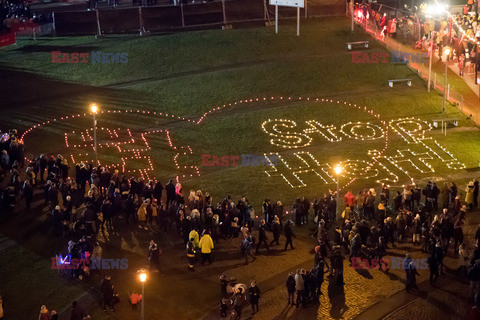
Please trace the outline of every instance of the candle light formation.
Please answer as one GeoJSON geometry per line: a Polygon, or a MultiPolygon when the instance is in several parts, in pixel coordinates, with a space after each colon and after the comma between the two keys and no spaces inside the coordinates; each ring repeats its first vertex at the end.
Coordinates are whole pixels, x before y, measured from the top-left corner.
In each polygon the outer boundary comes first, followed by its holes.
{"type": "MultiPolygon", "coordinates": [[[[200,172],[197,166],[187,166],[183,164],[192,152],[191,146],[175,146],[172,141],[169,130],[163,129],[154,129],[146,131],[139,131],[132,128],[113,128],[97,126],[97,150],[106,156],[98,158],[96,165],[112,170],[117,170],[123,174],[131,174],[141,177],[145,180],[157,180],[155,173],[155,156],[149,141],[159,138],[165,142],[165,149],[169,148],[174,151],[173,163],[178,171],[176,179],[188,177],[199,176],[200,172]]],[[[94,147],[93,128],[78,129],[63,133],[66,151],[64,155],[74,163],[94,163],[94,147]]],[[[122,113],[139,114],[146,117],[157,116],[169,118],[175,118],[181,121],[195,123],[190,119],[178,116],[149,111],[137,110],[103,110],[99,113],[122,113]]],[[[67,116],[37,124],[25,131],[21,137],[22,142],[32,130],[65,120],[79,118],[85,118],[92,115],[87,113],[67,116]]],[[[158,147],[158,143],[154,144],[158,147]]]]}
{"type": "MultiPolygon", "coordinates": [[[[99,110],[99,114],[109,113],[121,115],[126,114],[135,114],[146,117],[145,123],[158,117],[173,119],[194,126],[200,125],[209,115],[247,104],[254,106],[256,103],[305,101],[309,103],[328,104],[330,108],[347,107],[364,113],[372,119],[368,121],[347,122],[338,126],[323,123],[316,119],[305,121],[303,130],[293,119],[268,119],[261,124],[262,130],[268,135],[270,144],[285,151],[285,156],[275,152],[263,154],[270,164],[265,171],[270,178],[280,177],[293,188],[306,186],[305,174],[316,177],[324,184],[335,183],[336,177],[333,171],[333,164],[321,163],[311,152],[305,151],[291,152],[291,150],[306,147],[318,142],[339,143],[348,140],[371,142],[381,141],[382,147],[378,149],[367,147],[362,159],[347,159],[339,163],[344,169],[340,176],[351,180],[343,184],[343,189],[358,179],[375,179],[379,183],[391,184],[408,179],[412,179],[414,174],[427,174],[435,171],[434,165],[443,165],[452,170],[462,170],[466,166],[458,160],[435,139],[424,135],[433,129],[428,122],[412,118],[403,118],[386,121],[381,120],[381,116],[373,110],[356,104],[329,99],[321,98],[272,96],[268,97],[244,99],[214,107],[195,120],[167,113],[141,110],[99,110]],[[385,156],[389,139],[390,128],[407,144],[390,154],[385,156]],[[276,157],[278,163],[274,164],[268,157],[276,157]]],[[[191,146],[177,146],[173,144],[170,131],[166,129],[136,132],[131,128],[109,128],[97,126],[99,134],[107,137],[99,139],[98,150],[109,148],[117,153],[107,159],[117,159],[106,164],[105,159],[100,159],[98,164],[117,169],[123,173],[137,173],[145,179],[151,179],[156,163],[154,154],[158,153],[158,143],[154,144],[157,150],[152,150],[151,139],[155,134],[165,137],[169,148],[174,151],[173,162],[177,171],[176,179],[201,176],[197,165],[186,165],[195,155],[191,146]],[[137,162],[133,167],[132,162],[137,162]]],[[[64,134],[65,146],[70,153],[69,158],[74,163],[85,161],[91,163],[94,156],[92,132],[92,128],[69,131],[64,134]]],[[[90,112],[59,117],[32,126],[21,135],[22,142],[32,130],[52,125],[61,121],[82,119],[92,117],[90,112]]]]}
{"type": "MultiPolygon", "coordinates": [[[[443,165],[449,169],[456,170],[464,169],[465,165],[456,158],[437,141],[431,137],[426,137],[425,133],[431,131],[432,127],[428,122],[412,118],[391,119],[386,127],[366,122],[347,123],[341,126],[339,130],[333,125],[323,125],[314,120],[305,121],[311,128],[300,130],[294,120],[276,119],[269,119],[261,124],[262,130],[273,138],[269,140],[272,145],[284,148],[299,148],[309,146],[314,139],[314,134],[320,134],[323,140],[336,143],[341,141],[345,138],[351,138],[359,140],[371,140],[385,138],[385,147],[382,151],[374,150],[368,150],[367,155],[370,159],[348,159],[339,163],[344,169],[340,175],[350,180],[342,187],[344,188],[357,179],[370,179],[375,178],[377,183],[390,185],[401,181],[412,180],[414,175],[434,173],[435,169],[432,164],[443,165]],[[399,148],[389,155],[384,154],[388,144],[388,128],[392,129],[406,145],[399,148]]],[[[304,180],[309,176],[319,177],[321,182],[328,184],[336,183],[332,165],[328,163],[320,163],[312,153],[301,151],[288,156],[288,160],[277,152],[265,154],[266,159],[275,155],[279,160],[276,166],[270,161],[270,165],[265,172],[270,177],[280,177],[293,188],[303,187],[307,186],[304,180]],[[301,163],[293,167],[291,163],[301,163]]]]}

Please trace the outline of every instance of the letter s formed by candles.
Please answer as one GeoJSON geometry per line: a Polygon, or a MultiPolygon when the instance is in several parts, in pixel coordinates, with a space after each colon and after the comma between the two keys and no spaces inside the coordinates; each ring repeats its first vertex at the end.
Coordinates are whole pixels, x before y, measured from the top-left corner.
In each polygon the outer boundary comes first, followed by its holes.
{"type": "Polygon", "coordinates": [[[262,124],[263,130],[273,138],[269,141],[273,145],[280,146],[286,148],[297,148],[307,146],[311,143],[312,139],[307,134],[292,130],[298,126],[295,121],[291,120],[273,119],[269,119],[262,124]]]}

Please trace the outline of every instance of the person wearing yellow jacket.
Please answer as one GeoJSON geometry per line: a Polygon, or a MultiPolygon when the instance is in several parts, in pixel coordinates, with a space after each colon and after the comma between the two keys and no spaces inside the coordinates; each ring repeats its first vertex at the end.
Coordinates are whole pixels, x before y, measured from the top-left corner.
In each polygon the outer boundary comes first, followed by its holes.
{"type": "Polygon", "coordinates": [[[213,241],[210,235],[210,233],[205,230],[204,230],[202,238],[200,239],[199,246],[200,250],[201,248],[202,258],[202,265],[204,264],[205,260],[208,260],[209,264],[211,264],[211,254],[212,250],[214,247],[213,241]]]}
{"type": "Polygon", "coordinates": [[[151,205],[152,215],[152,221],[155,221],[156,225],[157,223],[158,209],[157,200],[155,199],[154,198],[151,205]]]}
{"type": "Polygon", "coordinates": [[[465,201],[470,210],[474,209],[473,208],[474,192],[474,182],[472,181],[470,181],[467,186],[465,190],[465,195],[466,193],[465,200],[465,201]]]}
{"type": "Polygon", "coordinates": [[[149,199],[148,199],[144,201],[139,208],[137,213],[138,215],[138,219],[140,224],[139,227],[141,229],[148,230],[148,227],[146,226],[146,222],[147,208],[149,204],[149,199]]]}
{"type": "Polygon", "coordinates": [[[199,236],[198,232],[194,229],[189,233],[189,237],[187,238],[192,239],[193,237],[193,243],[195,247],[199,247],[199,236]]]}

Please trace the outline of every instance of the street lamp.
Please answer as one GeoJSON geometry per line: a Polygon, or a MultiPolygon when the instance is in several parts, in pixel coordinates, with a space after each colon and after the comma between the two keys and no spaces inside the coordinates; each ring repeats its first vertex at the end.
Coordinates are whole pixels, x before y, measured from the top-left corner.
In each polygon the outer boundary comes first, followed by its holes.
{"type": "Polygon", "coordinates": [[[446,47],[444,51],[445,55],[445,68],[444,87],[444,94],[442,106],[443,113],[445,113],[445,107],[447,96],[447,81],[448,63],[448,57],[450,53],[450,48],[446,47]]]}
{"type": "Polygon", "coordinates": [[[336,210],[337,224],[340,220],[340,201],[339,188],[339,184],[340,174],[342,173],[343,169],[340,165],[336,165],[334,169],[334,171],[337,177],[337,185],[336,204],[336,210]]]}
{"type": "Polygon", "coordinates": [[[136,272],[140,275],[139,276],[140,281],[142,284],[142,290],[141,309],[141,320],[144,320],[144,299],[145,301],[144,294],[144,283],[145,283],[147,278],[147,274],[145,270],[143,269],[141,269],[136,272]]]}
{"type": "Polygon", "coordinates": [[[354,9],[354,5],[353,0],[350,0],[349,7],[350,7],[351,15],[351,31],[353,34],[354,30],[354,16],[355,14],[354,9]]]}
{"type": "Polygon", "coordinates": [[[425,13],[427,17],[433,17],[443,15],[448,9],[448,4],[436,3],[428,5],[426,7],[425,13]]]}
{"type": "Polygon", "coordinates": [[[97,123],[96,119],[96,115],[98,111],[98,107],[94,104],[92,104],[91,107],[91,111],[93,115],[93,123],[94,139],[94,143],[95,161],[95,166],[96,166],[98,161],[97,150],[97,146],[96,129],[97,123]]]}
{"type": "MultiPolygon", "coordinates": [[[[436,3],[431,5],[427,5],[425,12],[425,16],[427,17],[431,17],[436,18],[434,17],[442,16],[446,13],[448,12],[448,5],[444,4],[436,3]]],[[[433,55],[433,36],[431,36],[429,49],[430,55],[429,63],[428,82],[427,86],[428,90],[428,92],[430,92],[431,82],[431,71],[433,55]]]]}

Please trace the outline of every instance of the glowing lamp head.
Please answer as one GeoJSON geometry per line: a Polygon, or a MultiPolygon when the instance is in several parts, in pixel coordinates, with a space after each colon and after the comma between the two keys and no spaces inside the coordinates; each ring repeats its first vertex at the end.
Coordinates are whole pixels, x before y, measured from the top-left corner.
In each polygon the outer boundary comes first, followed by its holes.
{"type": "Polygon", "coordinates": [[[445,48],[444,52],[446,53],[444,54],[448,56],[450,54],[451,50],[450,48],[445,48]]]}
{"type": "Polygon", "coordinates": [[[336,167],[335,165],[334,172],[338,175],[342,173],[343,169],[340,165],[337,165],[336,167]]]}
{"type": "Polygon", "coordinates": [[[448,5],[439,3],[434,3],[436,4],[428,5],[427,6],[425,12],[427,16],[432,16],[430,17],[439,16],[445,15],[448,9],[448,5]]]}
{"type": "Polygon", "coordinates": [[[98,108],[94,103],[92,106],[91,104],[91,109],[92,113],[97,113],[98,109],[98,108]]]}
{"type": "Polygon", "coordinates": [[[146,281],[147,277],[147,274],[143,271],[141,271],[139,275],[139,278],[142,283],[146,281]]]}

